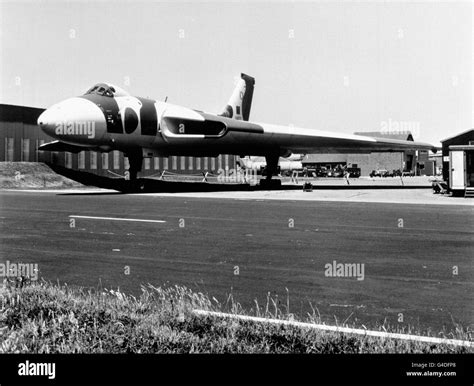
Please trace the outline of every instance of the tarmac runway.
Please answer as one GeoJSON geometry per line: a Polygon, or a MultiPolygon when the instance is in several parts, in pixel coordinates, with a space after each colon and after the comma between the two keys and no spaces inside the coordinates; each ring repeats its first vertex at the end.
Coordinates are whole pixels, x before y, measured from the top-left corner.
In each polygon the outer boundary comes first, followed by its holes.
{"type": "Polygon", "coordinates": [[[261,196],[221,198],[204,193],[186,197],[172,194],[128,195],[109,192],[39,192],[1,191],[0,196],[0,262],[38,263],[43,279],[76,285],[119,289],[139,295],[141,284],[166,285],[181,285],[209,294],[223,303],[229,293],[246,308],[265,304],[268,291],[279,299],[282,308],[286,307],[288,293],[290,312],[303,316],[314,307],[325,322],[332,324],[348,321],[370,328],[383,323],[403,327],[409,324],[422,331],[431,328],[438,331],[445,327],[448,332],[454,328],[453,321],[466,328],[474,326],[474,266],[472,260],[474,248],[473,207],[464,205],[414,204],[382,202],[320,201],[289,199],[268,199],[262,191],[261,196]],[[331,276],[329,266],[336,268],[338,264],[357,264],[359,275],[331,276]]]}

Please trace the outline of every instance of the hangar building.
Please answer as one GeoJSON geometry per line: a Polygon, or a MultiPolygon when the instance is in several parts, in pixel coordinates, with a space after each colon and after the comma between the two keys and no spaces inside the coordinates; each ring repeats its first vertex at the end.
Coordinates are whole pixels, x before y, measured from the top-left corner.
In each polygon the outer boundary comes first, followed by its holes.
{"type": "MultiPolygon", "coordinates": [[[[417,156],[416,151],[410,150],[402,152],[383,152],[343,154],[309,154],[304,157],[302,161],[303,167],[312,168],[319,168],[324,167],[332,169],[339,165],[361,169],[361,176],[367,176],[374,170],[384,169],[390,172],[394,170],[399,170],[403,172],[409,172],[415,175],[434,175],[435,171],[434,162],[428,158],[428,151],[419,151],[417,156]]],[[[413,137],[411,133],[391,134],[380,132],[356,132],[353,134],[382,138],[413,141],[413,137]]]]}

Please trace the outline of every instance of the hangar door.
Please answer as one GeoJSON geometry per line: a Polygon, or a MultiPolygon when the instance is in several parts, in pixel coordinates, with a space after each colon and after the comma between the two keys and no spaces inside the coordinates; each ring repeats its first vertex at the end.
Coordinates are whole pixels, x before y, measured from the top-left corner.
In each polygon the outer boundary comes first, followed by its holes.
{"type": "Polygon", "coordinates": [[[465,184],[465,151],[450,151],[450,188],[454,190],[459,189],[465,189],[466,185],[465,184]]]}
{"type": "Polygon", "coordinates": [[[466,151],[466,183],[467,187],[474,187],[474,151],[466,151]]]}

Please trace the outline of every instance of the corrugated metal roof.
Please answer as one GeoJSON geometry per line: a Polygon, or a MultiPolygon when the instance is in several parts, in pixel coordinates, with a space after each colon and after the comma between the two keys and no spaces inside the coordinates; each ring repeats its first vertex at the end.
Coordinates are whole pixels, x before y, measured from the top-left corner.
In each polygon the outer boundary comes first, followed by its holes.
{"type": "Polygon", "coordinates": [[[448,141],[449,141],[458,137],[467,135],[468,133],[473,132],[474,132],[474,129],[470,129],[456,135],[449,137],[443,140],[441,140],[442,143],[448,141]]]}
{"type": "Polygon", "coordinates": [[[22,122],[26,124],[31,124],[36,125],[36,122],[39,116],[45,109],[39,108],[20,106],[16,105],[0,104],[0,122],[22,122]]]}

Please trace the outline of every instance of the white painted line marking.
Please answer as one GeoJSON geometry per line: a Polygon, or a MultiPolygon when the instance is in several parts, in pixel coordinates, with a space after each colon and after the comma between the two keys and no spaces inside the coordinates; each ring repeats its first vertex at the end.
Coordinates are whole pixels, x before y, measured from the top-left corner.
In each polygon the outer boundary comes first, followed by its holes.
{"type": "Polygon", "coordinates": [[[449,339],[412,335],[407,334],[391,333],[379,331],[367,330],[325,325],[283,320],[265,318],[242,315],[237,315],[225,313],[201,310],[193,310],[194,315],[209,316],[234,319],[264,323],[287,325],[304,328],[308,328],[329,331],[346,333],[384,338],[387,339],[395,339],[415,341],[430,343],[454,345],[459,346],[474,347],[474,342],[453,339],[449,339]]]}
{"type": "Polygon", "coordinates": [[[104,217],[87,216],[75,215],[71,215],[68,217],[73,218],[77,218],[90,219],[101,220],[122,221],[141,222],[160,223],[164,223],[167,221],[161,220],[157,220],[137,219],[122,218],[104,217]]]}

